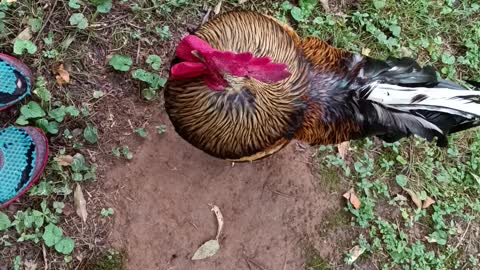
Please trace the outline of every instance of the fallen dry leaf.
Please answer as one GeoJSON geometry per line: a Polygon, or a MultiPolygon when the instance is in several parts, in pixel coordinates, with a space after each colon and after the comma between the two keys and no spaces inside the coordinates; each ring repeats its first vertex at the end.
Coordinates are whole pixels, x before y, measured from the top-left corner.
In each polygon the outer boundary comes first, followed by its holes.
{"type": "Polygon", "coordinates": [[[194,254],[192,258],[192,260],[202,260],[206,258],[210,257],[216,254],[220,248],[220,245],[218,240],[223,229],[224,223],[224,219],[222,214],[218,206],[211,204],[209,205],[212,207],[211,210],[215,215],[217,219],[218,227],[217,232],[216,239],[207,241],[201,246],[200,246],[194,254]]]}
{"type": "Polygon", "coordinates": [[[360,255],[361,255],[365,252],[365,248],[361,248],[361,247],[357,245],[358,246],[354,246],[349,252],[347,262],[350,265],[358,259],[360,255]]]}
{"type": "Polygon", "coordinates": [[[395,198],[393,199],[396,201],[407,201],[408,199],[404,196],[400,194],[397,194],[395,198]]]}
{"type": "Polygon", "coordinates": [[[402,57],[412,57],[413,53],[409,48],[405,47],[402,46],[400,49],[400,53],[402,57]]]}
{"type": "Polygon", "coordinates": [[[222,2],[224,1],[220,0],[216,6],[215,6],[214,10],[214,14],[217,15],[219,14],[222,6],[222,2]]]}
{"type": "Polygon", "coordinates": [[[69,155],[60,155],[62,156],[55,157],[54,160],[61,166],[68,166],[72,164],[73,162],[73,157],[69,155]]]}
{"type": "Polygon", "coordinates": [[[342,159],[345,160],[347,159],[348,153],[350,142],[348,141],[344,142],[343,142],[337,145],[338,151],[339,154],[342,159]]]}
{"type": "Polygon", "coordinates": [[[352,188],[344,194],[343,193],[343,197],[347,199],[352,205],[355,209],[359,209],[361,205],[361,202],[356,195],[353,188],[352,188]]]}
{"type": "Polygon", "coordinates": [[[423,208],[422,207],[422,202],[418,197],[416,193],[412,190],[407,188],[403,188],[409,195],[414,203],[417,207],[419,209],[423,208]]]}
{"type": "Polygon", "coordinates": [[[218,240],[221,233],[223,229],[224,223],[224,219],[222,214],[218,206],[214,205],[211,205],[212,209],[210,210],[214,212],[217,219],[218,226],[216,238],[218,240]]]}
{"type": "Polygon", "coordinates": [[[330,9],[328,0],[320,0],[320,2],[323,8],[327,13],[330,12],[330,9]]]}
{"type": "Polygon", "coordinates": [[[247,2],[249,0],[239,0],[238,2],[239,4],[243,4],[247,2]]]}
{"type": "Polygon", "coordinates": [[[433,204],[435,203],[435,202],[432,198],[427,196],[427,197],[424,201],[422,207],[424,209],[425,209],[429,207],[433,204]]]}
{"type": "Polygon", "coordinates": [[[23,264],[24,264],[24,270],[36,270],[38,268],[37,263],[34,262],[36,261],[25,260],[23,264]]]}
{"type": "Polygon", "coordinates": [[[74,192],[74,202],[76,210],[77,215],[81,218],[84,223],[86,222],[87,218],[86,202],[84,197],[83,192],[80,185],[78,183],[74,192]]]}
{"type": "Polygon", "coordinates": [[[471,173],[470,173],[474,178],[479,185],[480,185],[480,177],[478,175],[471,173]]]}
{"type": "Polygon", "coordinates": [[[369,56],[370,52],[371,52],[371,49],[367,48],[362,48],[361,54],[365,56],[369,56]]]}
{"type": "Polygon", "coordinates": [[[202,260],[212,256],[216,254],[220,248],[220,246],[218,240],[210,240],[206,242],[201,246],[197,250],[194,254],[192,258],[192,260],[202,260]]]}
{"type": "Polygon", "coordinates": [[[69,83],[70,81],[70,74],[65,69],[63,64],[60,64],[55,71],[57,72],[56,79],[57,83],[62,86],[69,83]]]}
{"type": "Polygon", "coordinates": [[[30,28],[28,27],[26,28],[21,32],[17,35],[17,37],[12,41],[15,42],[17,40],[30,40],[32,38],[32,34],[30,28]]]}

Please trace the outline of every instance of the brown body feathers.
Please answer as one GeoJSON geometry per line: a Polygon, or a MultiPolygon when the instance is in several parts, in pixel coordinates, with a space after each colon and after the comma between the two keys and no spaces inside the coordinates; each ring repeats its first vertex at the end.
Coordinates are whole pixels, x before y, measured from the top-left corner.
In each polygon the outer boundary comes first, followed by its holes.
{"type": "Polygon", "coordinates": [[[283,27],[273,19],[251,12],[232,12],[216,17],[202,26],[195,35],[206,41],[215,49],[236,52],[251,52],[257,57],[269,57],[275,62],[287,64],[292,76],[280,83],[268,84],[245,78],[227,78],[230,86],[223,92],[209,90],[201,79],[189,80],[169,81],[165,91],[165,107],[176,130],[181,136],[195,146],[216,157],[234,160],[254,160],[278,151],[289,142],[302,122],[304,109],[302,97],[308,87],[308,66],[290,33],[286,32],[283,27]]]}
{"type": "Polygon", "coordinates": [[[228,84],[224,91],[214,91],[208,88],[202,78],[183,80],[170,79],[164,92],[166,110],[177,132],[185,139],[196,147],[218,158],[243,161],[255,160],[275,153],[294,138],[310,144],[333,144],[374,135],[389,143],[414,134],[432,141],[436,136],[439,145],[446,145],[446,135],[480,125],[480,106],[472,105],[479,94],[475,94],[471,91],[463,92],[464,88],[454,83],[443,80],[438,80],[434,69],[430,67],[421,67],[411,58],[377,60],[334,48],[315,37],[301,39],[292,28],[270,17],[253,12],[240,11],[222,14],[200,27],[194,34],[217,50],[238,53],[250,52],[257,57],[269,57],[272,62],[286,64],[291,75],[288,79],[275,83],[263,83],[248,77],[235,77],[225,74],[224,78],[228,84]]]}

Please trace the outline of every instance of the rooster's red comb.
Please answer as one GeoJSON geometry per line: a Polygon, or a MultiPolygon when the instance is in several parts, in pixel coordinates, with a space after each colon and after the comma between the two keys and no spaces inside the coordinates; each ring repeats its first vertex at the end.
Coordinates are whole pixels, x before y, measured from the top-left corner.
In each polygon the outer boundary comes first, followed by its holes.
{"type": "MultiPolygon", "coordinates": [[[[190,78],[201,75],[220,75],[224,73],[228,73],[234,76],[241,77],[249,77],[265,83],[274,83],[288,78],[291,74],[288,70],[288,66],[284,64],[280,64],[272,63],[271,59],[267,57],[257,58],[251,53],[239,53],[220,51],[212,48],[208,43],[194,35],[189,35],[183,39],[177,48],[176,55],[181,59],[189,62],[184,62],[174,66],[172,69],[172,74],[173,78],[190,78]],[[200,65],[204,65],[203,69],[200,65]]],[[[212,76],[214,77],[224,77],[223,76],[212,76]]]]}

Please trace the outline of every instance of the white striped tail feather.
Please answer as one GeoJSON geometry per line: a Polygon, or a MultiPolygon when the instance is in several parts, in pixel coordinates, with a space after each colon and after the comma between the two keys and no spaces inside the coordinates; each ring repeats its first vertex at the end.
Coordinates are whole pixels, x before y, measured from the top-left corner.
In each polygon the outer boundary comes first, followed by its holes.
{"type": "MultiPolygon", "coordinates": [[[[474,91],[465,89],[460,90],[455,83],[448,84],[443,81],[441,86],[455,87],[455,89],[431,87],[407,87],[383,83],[375,82],[368,85],[368,89],[365,87],[360,97],[382,106],[374,106],[375,110],[379,117],[379,121],[391,121],[394,126],[400,131],[405,131],[406,135],[415,134],[431,141],[433,136],[439,138],[439,145],[446,145],[447,140],[445,136],[451,133],[460,131],[480,125],[480,91],[474,91]],[[384,115],[393,114],[385,119],[381,119],[384,115]],[[399,121],[405,122],[399,125],[399,121]]],[[[398,139],[403,136],[390,133],[387,137],[394,137],[394,139],[398,139]]]]}

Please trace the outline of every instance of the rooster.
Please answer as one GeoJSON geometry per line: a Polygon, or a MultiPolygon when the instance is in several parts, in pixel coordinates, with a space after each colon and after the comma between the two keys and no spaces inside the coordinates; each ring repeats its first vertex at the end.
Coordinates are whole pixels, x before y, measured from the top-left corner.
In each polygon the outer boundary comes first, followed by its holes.
{"type": "Polygon", "coordinates": [[[413,134],[431,141],[436,140],[438,146],[447,146],[449,134],[480,125],[480,92],[469,90],[455,83],[437,78],[435,69],[429,66],[423,68],[414,60],[410,58],[379,60],[335,48],[315,37],[301,39],[292,28],[271,17],[248,11],[234,11],[219,15],[182,40],[176,50],[176,57],[173,61],[168,82],[164,92],[166,110],[178,134],[194,146],[215,157],[235,161],[252,161],[274,154],[294,139],[313,145],[337,144],[346,141],[376,136],[387,142],[394,142],[413,134]]]}

